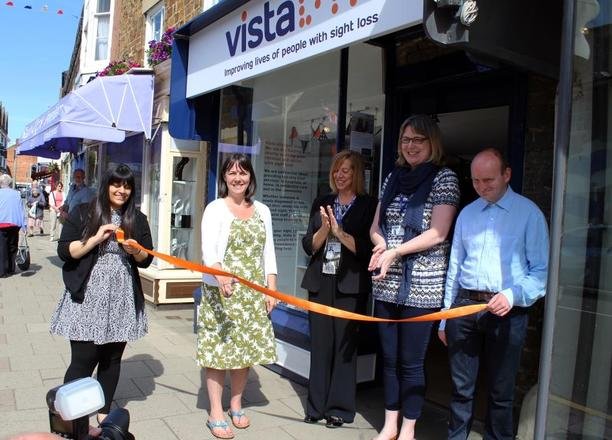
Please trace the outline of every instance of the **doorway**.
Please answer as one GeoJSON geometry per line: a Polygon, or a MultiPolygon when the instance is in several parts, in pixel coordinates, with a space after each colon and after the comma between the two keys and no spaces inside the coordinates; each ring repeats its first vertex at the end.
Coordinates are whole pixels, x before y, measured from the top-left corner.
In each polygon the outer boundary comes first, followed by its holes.
{"type": "MultiPolygon", "coordinates": [[[[386,114],[396,116],[387,118],[382,174],[383,178],[390,172],[397,156],[397,139],[399,127],[406,117],[416,114],[428,114],[438,122],[441,131],[447,166],[457,173],[460,182],[461,196],[460,209],[478,197],[471,184],[470,165],[473,156],[485,147],[495,146],[505,153],[513,169],[511,185],[515,191],[521,192],[524,140],[525,93],[524,78],[521,74],[510,71],[489,71],[451,78],[434,80],[426,84],[396,84],[393,90],[387,91],[388,103],[386,114]]],[[[451,395],[451,384],[447,350],[437,338],[437,324],[433,329],[426,359],[427,389],[427,400],[445,407],[449,407],[451,395]]],[[[486,404],[486,394],[480,378],[476,400],[475,419],[484,419],[486,404]]],[[[482,367],[480,377],[484,376],[482,367]]]]}

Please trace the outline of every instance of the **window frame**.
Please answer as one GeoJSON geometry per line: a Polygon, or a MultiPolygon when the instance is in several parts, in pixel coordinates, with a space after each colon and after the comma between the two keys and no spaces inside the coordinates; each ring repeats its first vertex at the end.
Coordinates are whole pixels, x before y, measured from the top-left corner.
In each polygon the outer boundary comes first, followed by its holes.
{"type": "Polygon", "coordinates": [[[93,58],[94,62],[101,62],[109,59],[110,55],[112,32],[112,17],[111,12],[113,8],[113,0],[108,0],[108,10],[103,12],[99,12],[98,9],[102,0],[95,0],[95,7],[93,8],[94,34],[92,39],[93,43],[93,58]],[[100,40],[98,33],[101,17],[108,17],[108,27],[106,37],[106,43],[107,47],[106,54],[102,57],[98,57],[98,45],[100,40]]]}
{"type": "Polygon", "coordinates": [[[164,30],[165,16],[165,5],[163,1],[160,1],[145,12],[145,27],[144,50],[145,55],[144,60],[145,64],[150,67],[147,59],[146,52],[149,48],[149,41],[155,40],[160,41],[165,29],[164,30]],[[154,27],[155,18],[161,14],[161,17],[159,31],[159,37],[155,36],[156,31],[154,27]]]}

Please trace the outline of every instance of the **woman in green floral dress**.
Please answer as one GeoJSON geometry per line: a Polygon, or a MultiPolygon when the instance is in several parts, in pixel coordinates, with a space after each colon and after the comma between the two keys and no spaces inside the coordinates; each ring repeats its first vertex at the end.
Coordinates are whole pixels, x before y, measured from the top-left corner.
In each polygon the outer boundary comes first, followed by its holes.
{"type": "MultiPolygon", "coordinates": [[[[249,366],[276,362],[276,353],[274,335],[268,315],[276,303],[275,299],[237,283],[230,277],[204,275],[202,287],[202,298],[199,316],[197,359],[200,366],[206,369],[206,384],[211,407],[207,426],[216,438],[234,438],[234,433],[225,418],[221,400],[226,371],[230,371],[231,385],[231,397],[228,415],[234,427],[240,429],[248,428],[250,422],[242,409],[242,394],[247,380],[249,366]]],[[[202,221],[202,251],[204,263],[208,266],[224,270],[276,290],[276,265],[270,211],[266,206],[252,198],[256,188],[255,176],[248,155],[234,154],[224,162],[220,175],[219,188],[220,198],[212,202],[206,207],[202,221]]]]}

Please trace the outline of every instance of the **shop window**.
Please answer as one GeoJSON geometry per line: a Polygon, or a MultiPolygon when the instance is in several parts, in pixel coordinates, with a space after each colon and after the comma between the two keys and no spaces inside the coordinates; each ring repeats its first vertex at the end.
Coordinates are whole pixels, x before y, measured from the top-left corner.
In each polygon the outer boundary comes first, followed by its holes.
{"type": "Polygon", "coordinates": [[[152,236],[154,241],[154,248],[158,247],[157,243],[159,227],[159,220],[160,216],[159,211],[160,185],[161,163],[162,136],[159,132],[152,140],[148,149],[148,165],[147,174],[148,180],[147,184],[148,206],[149,207],[148,218],[152,236]]]}
{"type": "Polygon", "coordinates": [[[381,149],[382,132],[384,124],[384,112],[385,102],[383,90],[383,49],[367,44],[356,44],[349,49],[349,61],[347,91],[347,113],[346,117],[347,127],[345,133],[345,147],[359,152],[363,155],[365,163],[365,179],[366,189],[370,194],[377,196],[379,184],[379,173],[381,149]]]}
{"type": "Polygon", "coordinates": [[[610,395],[612,380],[612,347],[609,336],[612,328],[612,217],[612,119],[609,112],[612,107],[612,82],[610,74],[612,35],[612,1],[592,1],[577,2],[576,46],[575,50],[571,120],[559,265],[558,303],[556,308],[546,433],[548,438],[612,438],[610,395]]]}
{"type": "Polygon", "coordinates": [[[226,156],[234,152],[244,152],[251,155],[256,174],[258,186],[256,198],[268,206],[272,214],[278,271],[278,290],[304,298],[308,295],[300,286],[307,260],[302,250],[301,239],[307,228],[311,204],[316,197],[329,192],[328,175],[332,157],[336,152],[337,113],[340,55],[336,52],[318,57],[223,89],[221,95],[221,112],[218,151],[218,168],[226,156]]]}
{"type": "Polygon", "coordinates": [[[110,31],[110,10],[111,0],[97,0],[96,10],[94,16],[96,33],[95,40],[95,61],[108,59],[110,31]]]}

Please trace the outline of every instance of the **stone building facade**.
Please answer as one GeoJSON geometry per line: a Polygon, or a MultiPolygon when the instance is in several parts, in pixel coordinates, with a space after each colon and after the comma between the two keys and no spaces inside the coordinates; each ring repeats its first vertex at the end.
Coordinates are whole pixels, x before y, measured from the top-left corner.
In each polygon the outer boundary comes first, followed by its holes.
{"type": "MultiPolygon", "coordinates": [[[[112,36],[113,44],[111,50],[111,60],[130,59],[144,65],[145,57],[145,13],[160,2],[155,0],[116,0],[115,7],[115,17],[112,36]]],[[[199,14],[203,9],[203,0],[166,0],[163,1],[165,9],[165,21],[163,29],[180,26],[199,14]]]]}

